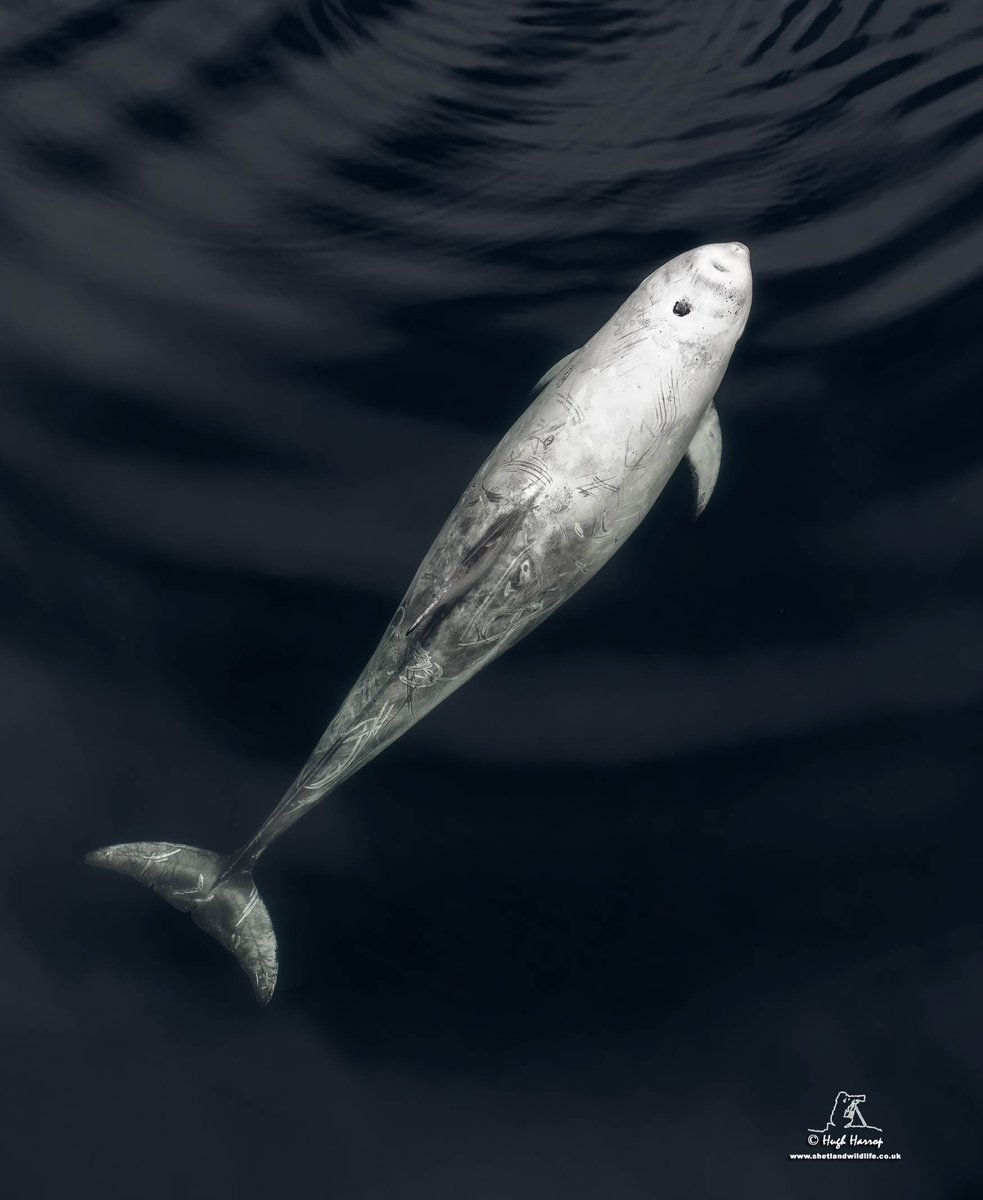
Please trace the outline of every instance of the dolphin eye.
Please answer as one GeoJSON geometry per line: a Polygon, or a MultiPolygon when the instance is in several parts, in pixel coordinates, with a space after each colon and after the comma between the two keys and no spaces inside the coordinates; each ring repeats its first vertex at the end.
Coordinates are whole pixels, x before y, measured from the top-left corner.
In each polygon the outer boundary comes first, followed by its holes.
{"type": "Polygon", "coordinates": [[[680,299],[675,302],[672,310],[674,314],[681,317],[691,313],[691,306],[688,301],[684,299],[680,299]]]}

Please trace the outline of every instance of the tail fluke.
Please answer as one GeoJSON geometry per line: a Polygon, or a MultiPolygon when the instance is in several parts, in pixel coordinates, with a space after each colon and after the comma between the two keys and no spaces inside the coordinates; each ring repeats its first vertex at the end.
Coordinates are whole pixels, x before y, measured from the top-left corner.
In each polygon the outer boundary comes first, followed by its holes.
{"type": "Polygon", "coordinates": [[[220,878],[227,861],[225,857],[204,849],[163,842],[149,842],[108,846],[86,855],[86,863],[129,876],[145,884],[177,909],[191,913],[194,922],[218,941],[235,956],[249,977],[257,997],[263,1005],[272,998],[277,976],[277,946],[269,914],[254,885],[250,870],[233,871],[228,877],[220,878]]]}

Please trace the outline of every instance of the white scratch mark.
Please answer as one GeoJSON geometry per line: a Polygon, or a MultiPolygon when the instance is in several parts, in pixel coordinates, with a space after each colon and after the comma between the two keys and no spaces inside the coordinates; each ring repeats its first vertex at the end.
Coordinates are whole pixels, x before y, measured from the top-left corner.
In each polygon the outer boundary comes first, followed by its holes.
{"type": "Polygon", "coordinates": [[[249,898],[240,917],[235,923],[235,927],[239,926],[244,922],[255,907],[259,900],[259,893],[254,885],[249,898]]]}

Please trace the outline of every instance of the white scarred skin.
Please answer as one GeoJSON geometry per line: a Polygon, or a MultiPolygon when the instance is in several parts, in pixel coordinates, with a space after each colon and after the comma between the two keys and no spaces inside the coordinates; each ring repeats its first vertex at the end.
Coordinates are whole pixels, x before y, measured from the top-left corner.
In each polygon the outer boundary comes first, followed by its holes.
{"type": "Polygon", "coordinates": [[[248,870],[271,843],[309,809],[486,664],[526,634],[589,579],[636,528],[680,462],[707,414],[749,313],[752,287],[748,249],[740,242],[706,245],[678,256],[648,276],[607,323],[550,379],[480,468],[425,557],[379,647],[288,793],[254,837],[232,859],[230,869],[248,870]]]}

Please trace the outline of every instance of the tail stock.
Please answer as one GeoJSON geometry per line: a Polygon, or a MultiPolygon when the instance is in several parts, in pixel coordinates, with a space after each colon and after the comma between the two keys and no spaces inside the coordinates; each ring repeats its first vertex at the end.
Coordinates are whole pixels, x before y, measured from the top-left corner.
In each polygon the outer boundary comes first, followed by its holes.
{"type": "Polygon", "coordinates": [[[269,914],[253,882],[251,870],[234,870],[226,877],[222,875],[228,861],[224,856],[204,849],[164,842],[148,842],[108,846],[90,853],[84,858],[87,864],[115,871],[144,883],[174,907],[191,914],[193,921],[233,954],[249,977],[258,1000],[265,1005],[271,999],[277,979],[277,946],[269,914]]]}

